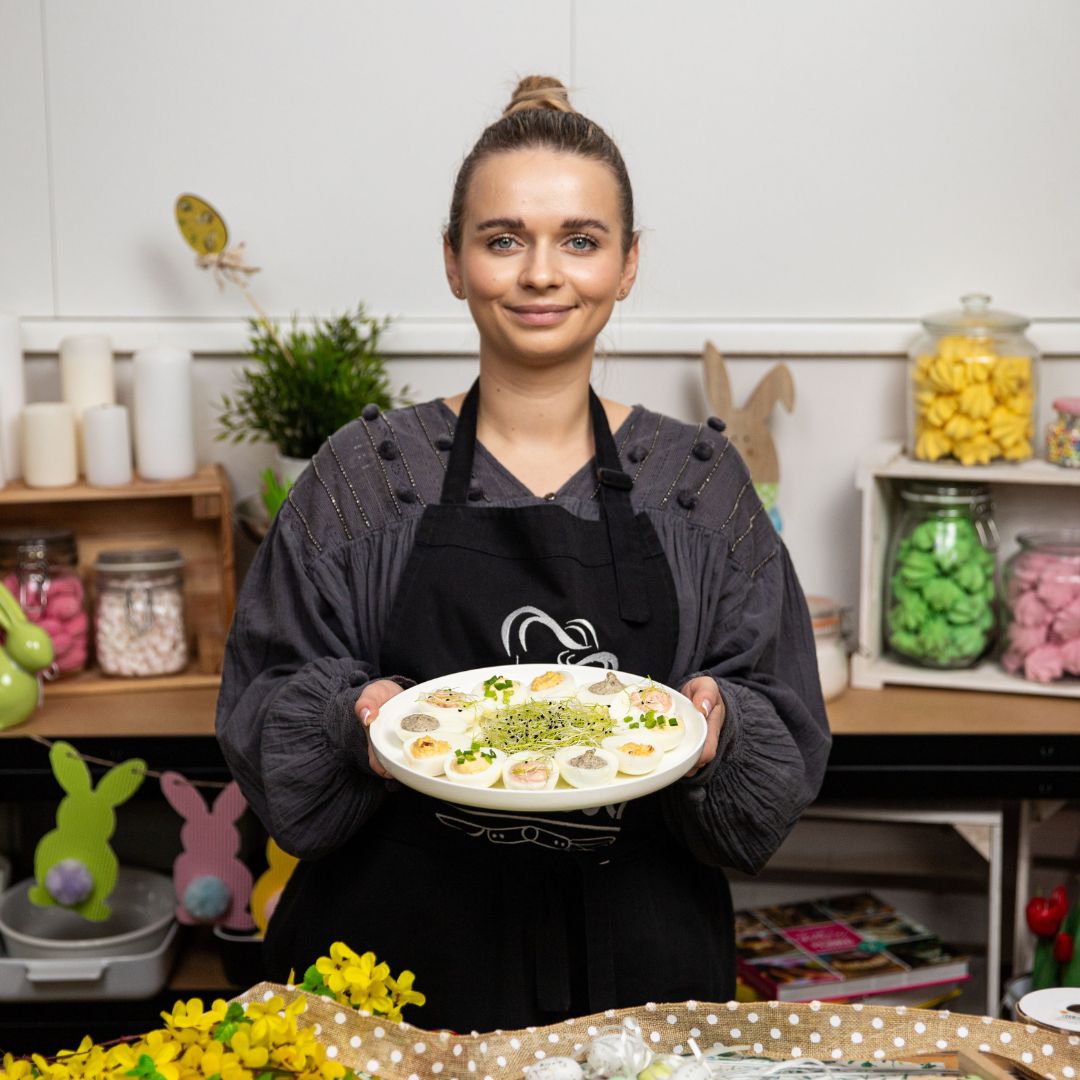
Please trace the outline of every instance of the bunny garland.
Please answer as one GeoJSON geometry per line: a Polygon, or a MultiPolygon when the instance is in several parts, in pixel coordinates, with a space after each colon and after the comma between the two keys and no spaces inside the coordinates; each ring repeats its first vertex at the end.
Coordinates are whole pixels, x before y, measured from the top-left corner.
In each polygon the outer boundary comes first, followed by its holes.
{"type": "Polygon", "coordinates": [[[67,794],[57,806],[56,828],[45,835],[35,848],[34,863],[36,884],[28,891],[31,902],[39,906],[66,906],[91,921],[104,921],[112,913],[107,901],[117,882],[118,860],[109,843],[117,825],[114,808],[130,799],[139,788],[146,774],[146,763],[139,759],[131,759],[109,769],[94,788],[88,768],[69,743],[57,740],[51,747],[49,756],[54,775],[67,794]]]}
{"type": "Polygon", "coordinates": [[[214,802],[211,811],[193,784],[176,771],[166,771],[160,778],[161,789],[166,799],[185,821],[180,833],[183,850],[174,862],[173,873],[177,899],[176,918],[184,924],[215,923],[232,930],[250,930],[256,925],[246,910],[252,887],[252,873],[239,858],[240,834],[235,825],[248,806],[235,781],[228,784],[214,802]]]}

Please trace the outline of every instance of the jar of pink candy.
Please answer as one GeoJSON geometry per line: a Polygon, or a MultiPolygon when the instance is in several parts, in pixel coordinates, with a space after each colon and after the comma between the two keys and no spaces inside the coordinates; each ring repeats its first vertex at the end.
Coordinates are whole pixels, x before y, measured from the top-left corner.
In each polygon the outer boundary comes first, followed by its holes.
{"type": "Polygon", "coordinates": [[[56,670],[61,674],[79,671],[86,667],[88,646],[88,619],[85,609],[83,584],[79,574],[76,540],[71,530],[25,526],[0,529],[0,578],[32,622],[42,627],[49,635],[54,645],[56,670]]]}
{"type": "Polygon", "coordinates": [[[1080,676],[1080,529],[1027,534],[1018,537],[1019,549],[1007,562],[1002,571],[1006,605],[1005,649],[1000,662],[1009,673],[1044,684],[1068,677],[1080,676]]]}
{"type": "Polygon", "coordinates": [[[160,548],[101,552],[94,564],[96,581],[95,642],[98,666],[104,674],[119,676],[151,676],[177,673],[187,665],[187,652],[183,589],[183,557],[178,550],[160,548]]]}

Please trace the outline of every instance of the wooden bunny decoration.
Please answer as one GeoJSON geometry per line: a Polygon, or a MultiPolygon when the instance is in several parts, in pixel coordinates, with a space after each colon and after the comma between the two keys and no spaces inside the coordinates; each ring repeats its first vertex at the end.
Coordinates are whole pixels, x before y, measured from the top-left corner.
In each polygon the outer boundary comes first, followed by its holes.
{"type": "Polygon", "coordinates": [[[730,383],[722,355],[711,342],[706,342],[704,350],[705,383],[709,402],[716,415],[726,423],[726,435],[745,460],[758,495],[778,532],[781,527],[781,519],[776,505],[780,475],[779,457],[767,423],[777,402],[781,403],[789,414],[793,410],[795,395],[793,379],[787,366],[781,363],[773,366],[759,382],[741,408],[734,407],[730,383]]]}
{"type": "Polygon", "coordinates": [[[28,719],[38,705],[41,693],[38,673],[49,667],[54,661],[54,647],[48,633],[30,621],[10,591],[0,583],[0,629],[3,633],[3,643],[0,647],[0,730],[14,726],[28,719]]]}

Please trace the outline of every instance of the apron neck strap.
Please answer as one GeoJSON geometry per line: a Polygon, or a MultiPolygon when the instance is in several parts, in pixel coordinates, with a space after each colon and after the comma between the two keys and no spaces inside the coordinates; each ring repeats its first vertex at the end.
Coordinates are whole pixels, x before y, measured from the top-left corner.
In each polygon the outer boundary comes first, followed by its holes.
{"type": "MultiPolygon", "coordinates": [[[[602,515],[606,523],[616,579],[620,617],[627,622],[643,625],[651,619],[645,584],[644,555],[640,535],[630,497],[633,480],[622,468],[602,403],[590,386],[589,403],[594,438],[602,515]]],[[[455,430],[453,444],[442,490],[441,503],[461,505],[467,503],[475,451],[479,390],[478,377],[464,399],[455,430]]]]}

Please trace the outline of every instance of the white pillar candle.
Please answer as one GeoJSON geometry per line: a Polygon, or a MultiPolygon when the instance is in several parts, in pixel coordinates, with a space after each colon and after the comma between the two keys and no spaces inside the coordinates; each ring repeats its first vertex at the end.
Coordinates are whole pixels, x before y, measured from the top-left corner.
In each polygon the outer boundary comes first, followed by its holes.
{"type": "Polygon", "coordinates": [[[83,414],[88,407],[115,403],[115,383],[113,353],[110,339],[106,335],[86,334],[63,337],[60,343],[59,361],[62,400],[73,407],[76,421],[77,443],[80,466],[85,471],[85,449],[82,424],[83,414]]]}
{"type": "Polygon", "coordinates": [[[75,484],[78,479],[74,410],[68,403],[47,402],[30,404],[24,407],[21,418],[23,479],[29,487],[57,487],[75,484]]]}
{"type": "Polygon", "coordinates": [[[196,470],[192,393],[192,356],[185,350],[166,345],[140,350],[133,356],[133,391],[136,470],[142,478],[157,480],[178,479],[192,475],[196,470]]]}
{"type": "Polygon", "coordinates": [[[21,475],[20,454],[20,419],[26,396],[21,331],[18,321],[13,316],[0,313],[0,450],[3,458],[5,475],[8,480],[18,479],[21,475]]]}
{"type": "Polygon", "coordinates": [[[132,478],[131,445],[127,407],[116,404],[102,404],[87,408],[83,414],[83,436],[85,473],[88,484],[95,486],[115,486],[129,483],[132,478]]]}

